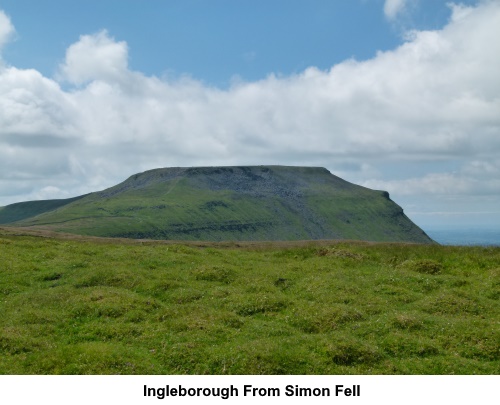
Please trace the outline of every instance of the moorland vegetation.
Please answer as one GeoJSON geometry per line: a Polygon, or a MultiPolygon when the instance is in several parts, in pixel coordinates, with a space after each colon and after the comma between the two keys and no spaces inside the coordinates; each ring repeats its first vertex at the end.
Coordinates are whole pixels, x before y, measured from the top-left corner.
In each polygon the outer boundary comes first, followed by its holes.
{"type": "Polygon", "coordinates": [[[215,243],[181,243],[116,239],[84,238],[60,234],[30,233],[24,229],[1,228],[0,236],[0,373],[5,374],[498,374],[500,370],[500,247],[457,247],[432,244],[370,243],[348,241],[215,243]]]}

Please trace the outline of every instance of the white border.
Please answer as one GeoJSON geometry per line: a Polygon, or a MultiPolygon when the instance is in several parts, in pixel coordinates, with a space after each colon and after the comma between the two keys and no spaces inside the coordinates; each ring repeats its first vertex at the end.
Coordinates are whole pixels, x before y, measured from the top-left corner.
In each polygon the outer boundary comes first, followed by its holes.
{"type": "Polygon", "coordinates": [[[500,376],[337,376],[332,376],[0,376],[0,403],[9,404],[85,405],[102,404],[106,405],[115,404],[124,405],[153,404],[255,404],[257,400],[259,404],[371,404],[397,405],[406,404],[424,405],[431,404],[465,404],[500,403],[500,376]],[[238,389],[239,395],[225,400],[219,397],[170,397],[162,399],[144,396],[144,385],[151,387],[176,387],[180,385],[187,388],[208,387],[228,387],[232,385],[238,389]],[[286,385],[297,385],[304,388],[329,387],[333,395],[329,397],[290,397],[285,395],[286,385]],[[273,397],[243,396],[244,385],[251,385],[258,388],[280,388],[280,398],[273,397]],[[351,386],[360,384],[361,392],[359,397],[335,396],[335,385],[351,386]]]}

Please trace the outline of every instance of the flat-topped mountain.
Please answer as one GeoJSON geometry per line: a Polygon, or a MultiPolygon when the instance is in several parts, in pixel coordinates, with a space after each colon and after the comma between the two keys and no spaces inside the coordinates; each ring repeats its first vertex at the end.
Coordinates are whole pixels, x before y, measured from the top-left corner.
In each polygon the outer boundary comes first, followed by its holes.
{"type": "Polygon", "coordinates": [[[20,227],[34,227],[85,235],[134,238],[213,241],[341,239],[432,243],[431,239],[403,213],[402,209],[390,199],[388,192],[371,190],[348,182],[331,174],[325,168],[276,166],[237,166],[223,167],[161,168],[133,175],[123,182],[105,190],[70,199],[22,202],[0,208],[0,223],[20,227]]]}

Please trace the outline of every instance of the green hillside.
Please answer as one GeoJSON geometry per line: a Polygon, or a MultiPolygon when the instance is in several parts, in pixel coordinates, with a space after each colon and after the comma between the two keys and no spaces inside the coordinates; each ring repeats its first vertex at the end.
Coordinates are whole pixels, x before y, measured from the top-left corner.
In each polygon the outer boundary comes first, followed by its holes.
{"type": "MultiPolygon", "coordinates": [[[[226,240],[292,240],[337,239],[431,243],[431,239],[405,216],[402,209],[390,199],[388,193],[364,188],[342,180],[323,168],[272,166],[240,167],[168,168],[153,170],[134,175],[122,183],[100,192],[92,193],[50,210],[25,216],[10,224],[16,226],[40,227],[56,231],[95,236],[156,239],[221,241],[226,240]]],[[[12,206],[6,206],[3,211],[12,211],[12,206]]]]}
{"type": "Polygon", "coordinates": [[[44,200],[15,203],[4,207],[0,207],[0,224],[6,224],[22,220],[36,216],[46,212],[52,211],[86,196],[85,195],[67,199],[44,200]]]}

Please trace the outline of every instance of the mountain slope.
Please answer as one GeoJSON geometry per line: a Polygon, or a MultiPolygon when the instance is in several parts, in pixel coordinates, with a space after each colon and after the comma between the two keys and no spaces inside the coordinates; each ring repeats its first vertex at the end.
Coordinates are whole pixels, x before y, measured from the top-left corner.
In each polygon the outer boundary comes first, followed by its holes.
{"type": "MultiPolygon", "coordinates": [[[[239,167],[169,168],[152,170],[132,176],[124,182],[103,191],[89,194],[49,211],[10,223],[16,226],[41,226],[53,230],[87,235],[119,237],[184,240],[293,240],[316,239],[345,239],[431,243],[431,239],[405,216],[402,209],[390,199],[388,193],[364,188],[342,180],[323,168],[272,166],[239,167]]],[[[10,205],[2,210],[11,210],[10,205]]]]}
{"type": "Polygon", "coordinates": [[[0,224],[7,224],[36,216],[46,212],[49,212],[82,198],[86,195],[65,199],[44,200],[15,203],[4,207],[0,207],[0,224]]]}

